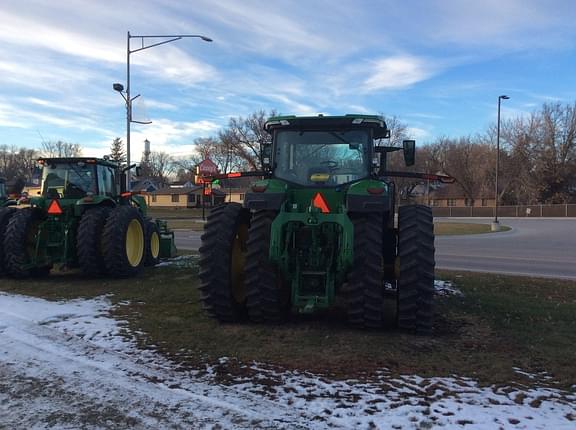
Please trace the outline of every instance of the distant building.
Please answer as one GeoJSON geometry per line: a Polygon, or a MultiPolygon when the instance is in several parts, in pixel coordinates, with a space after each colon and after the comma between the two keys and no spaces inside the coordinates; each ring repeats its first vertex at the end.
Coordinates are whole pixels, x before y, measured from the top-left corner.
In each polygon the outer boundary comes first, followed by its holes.
{"type": "Polygon", "coordinates": [[[151,178],[141,178],[135,181],[132,181],[131,186],[131,190],[135,192],[150,192],[157,191],[160,187],[158,182],[151,178]]]}
{"type": "Polygon", "coordinates": [[[167,187],[145,194],[146,203],[151,207],[164,208],[201,208],[203,199],[205,207],[212,207],[224,203],[226,196],[224,192],[214,189],[210,195],[203,195],[204,189],[202,186],[196,186],[192,187],[178,187],[180,188],[167,187]]]}
{"type": "Polygon", "coordinates": [[[428,204],[433,207],[495,207],[495,199],[494,195],[490,196],[483,194],[478,195],[475,199],[471,199],[465,196],[458,186],[454,185],[444,185],[434,190],[430,190],[428,200],[429,200],[428,204]]]}

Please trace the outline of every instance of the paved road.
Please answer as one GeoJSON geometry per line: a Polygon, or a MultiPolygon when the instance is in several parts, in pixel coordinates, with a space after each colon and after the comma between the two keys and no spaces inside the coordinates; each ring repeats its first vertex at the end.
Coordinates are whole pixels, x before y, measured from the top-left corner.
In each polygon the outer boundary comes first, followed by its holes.
{"type": "MultiPolygon", "coordinates": [[[[576,280],[576,219],[527,219],[503,218],[500,223],[512,227],[512,231],[489,234],[460,236],[440,236],[436,238],[436,260],[438,268],[537,276],[560,278],[576,280]]],[[[197,249],[200,245],[200,232],[176,231],[176,245],[183,249],[197,249]]],[[[490,223],[490,219],[453,219],[449,222],[463,222],[490,223]]],[[[443,221],[448,219],[437,219],[443,221]]]]}
{"type": "MultiPolygon", "coordinates": [[[[491,234],[459,236],[440,236],[436,238],[436,260],[438,268],[454,269],[563,278],[576,280],[576,219],[527,219],[503,218],[500,223],[512,227],[511,231],[491,234]]],[[[491,219],[450,219],[454,222],[469,222],[490,223],[491,219]]]]}

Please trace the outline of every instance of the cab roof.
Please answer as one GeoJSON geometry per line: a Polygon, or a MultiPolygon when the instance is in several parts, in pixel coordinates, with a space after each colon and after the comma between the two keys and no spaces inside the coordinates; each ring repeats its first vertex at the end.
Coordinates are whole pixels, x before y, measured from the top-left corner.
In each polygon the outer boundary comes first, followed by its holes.
{"type": "Polygon", "coordinates": [[[93,164],[102,165],[110,167],[117,168],[118,164],[114,162],[107,160],[90,157],[53,157],[46,158],[44,157],[37,160],[41,164],[66,164],[77,163],[82,162],[88,164],[93,164]]]}
{"type": "Polygon", "coordinates": [[[293,116],[277,116],[269,118],[265,123],[264,128],[267,132],[271,133],[276,129],[299,130],[321,130],[325,129],[329,130],[340,129],[355,129],[370,128],[374,130],[374,139],[385,138],[390,137],[390,132],[387,127],[383,117],[378,115],[352,114],[348,114],[343,116],[322,116],[324,115],[300,117],[293,116]]]}

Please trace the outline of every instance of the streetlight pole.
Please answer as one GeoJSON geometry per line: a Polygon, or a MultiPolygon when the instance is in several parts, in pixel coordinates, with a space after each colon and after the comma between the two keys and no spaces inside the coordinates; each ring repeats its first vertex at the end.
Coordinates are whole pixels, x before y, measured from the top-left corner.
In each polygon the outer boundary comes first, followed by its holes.
{"type": "MultiPolygon", "coordinates": [[[[114,84],[113,88],[120,93],[126,102],[126,155],[128,169],[130,166],[131,161],[130,154],[130,135],[131,123],[150,124],[152,121],[136,121],[132,119],[132,102],[141,95],[139,94],[131,98],[130,91],[130,55],[137,52],[147,49],[165,44],[185,38],[199,38],[206,42],[212,42],[212,39],[202,35],[131,35],[128,30],[127,35],[126,65],[127,63],[126,74],[126,96],[122,92],[124,89],[121,84],[114,84]],[[141,47],[131,50],[131,46],[130,42],[132,38],[137,38],[141,40],[141,47]],[[145,39],[162,39],[159,41],[149,45],[145,45],[145,39]]],[[[126,178],[126,191],[130,191],[130,170],[128,170],[126,178]]]]}
{"type": "Polygon", "coordinates": [[[498,98],[497,128],[497,144],[496,163],[495,186],[495,217],[491,227],[491,231],[499,231],[500,227],[498,219],[499,188],[499,172],[500,150],[500,120],[501,104],[501,100],[506,100],[510,98],[509,96],[505,95],[500,95],[498,98]]]}

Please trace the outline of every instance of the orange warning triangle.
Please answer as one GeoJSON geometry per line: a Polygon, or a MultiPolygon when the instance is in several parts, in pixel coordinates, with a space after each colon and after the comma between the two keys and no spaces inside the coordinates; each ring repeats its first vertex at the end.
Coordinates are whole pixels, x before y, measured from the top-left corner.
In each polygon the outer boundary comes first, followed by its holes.
{"type": "Polygon", "coordinates": [[[48,208],[47,213],[53,215],[61,215],[63,212],[58,200],[52,200],[48,208]]]}
{"type": "Polygon", "coordinates": [[[329,213],[330,209],[326,201],[322,195],[321,193],[317,192],[312,201],[313,206],[318,208],[321,209],[322,213],[329,213]]]}

